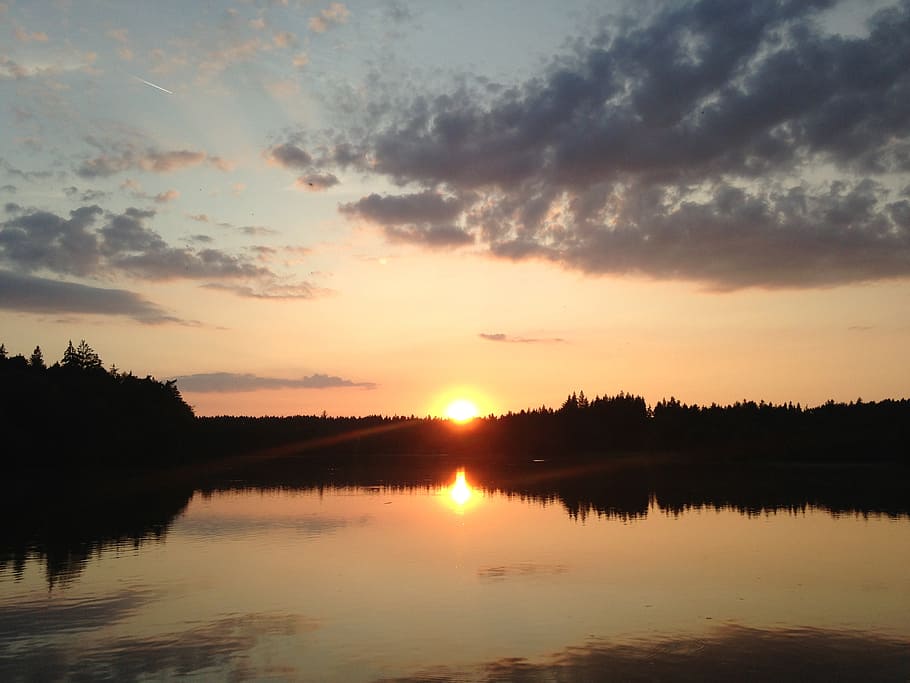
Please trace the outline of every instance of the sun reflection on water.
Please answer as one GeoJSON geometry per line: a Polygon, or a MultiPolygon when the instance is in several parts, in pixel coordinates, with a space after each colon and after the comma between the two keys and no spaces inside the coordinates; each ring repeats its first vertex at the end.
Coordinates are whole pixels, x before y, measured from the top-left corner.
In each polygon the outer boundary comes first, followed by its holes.
{"type": "Polygon", "coordinates": [[[466,480],[465,469],[459,469],[456,473],[455,483],[449,489],[449,494],[452,500],[459,506],[463,506],[472,498],[472,489],[466,480]]]}
{"type": "Polygon", "coordinates": [[[455,473],[454,482],[437,490],[438,500],[444,504],[447,508],[458,515],[463,515],[477,506],[484,497],[481,489],[471,485],[468,479],[464,468],[459,468],[455,473]]]}

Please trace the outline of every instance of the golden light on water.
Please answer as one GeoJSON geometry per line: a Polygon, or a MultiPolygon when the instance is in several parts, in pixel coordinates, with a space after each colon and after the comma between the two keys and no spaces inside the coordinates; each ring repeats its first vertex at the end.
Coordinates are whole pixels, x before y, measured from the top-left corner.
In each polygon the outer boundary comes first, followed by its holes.
{"type": "Polygon", "coordinates": [[[457,470],[455,483],[449,488],[449,494],[452,500],[459,506],[464,506],[470,499],[473,493],[471,487],[467,482],[464,469],[457,470]]]}

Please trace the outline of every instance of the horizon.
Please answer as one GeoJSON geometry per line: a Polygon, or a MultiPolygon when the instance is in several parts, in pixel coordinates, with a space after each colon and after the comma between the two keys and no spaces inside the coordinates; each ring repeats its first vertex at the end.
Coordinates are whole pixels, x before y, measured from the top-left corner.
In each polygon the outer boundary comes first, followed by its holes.
{"type": "Polygon", "coordinates": [[[176,380],[198,415],[442,415],[455,400],[470,401],[481,416],[546,405],[585,385],[610,395],[633,388],[651,404],[671,396],[691,406],[751,400],[817,406],[826,402],[875,401],[908,396],[910,329],[910,124],[906,111],[910,57],[910,5],[896,0],[753,4],[590,2],[433,5],[393,0],[369,2],[70,5],[62,7],[0,2],[0,126],[10,133],[0,140],[0,337],[12,354],[41,346],[51,363],[69,340],[86,339],[106,362],[176,380]]]}
{"type": "MultiPolygon", "coordinates": [[[[497,412],[483,412],[478,405],[468,398],[469,394],[465,392],[449,393],[450,398],[437,403],[437,412],[418,413],[414,411],[396,413],[381,412],[365,414],[333,413],[324,410],[319,413],[290,413],[281,415],[237,413],[201,414],[188,402],[196,417],[304,418],[357,419],[377,417],[388,419],[442,420],[465,426],[475,420],[496,419],[526,412],[534,412],[544,410],[556,412],[567,402],[573,400],[591,402],[624,397],[642,399],[649,413],[660,403],[676,402],[684,407],[715,408],[727,409],[750,404],[773,407],[794,407],[807,412],[831,404],[849,406],[890,401],[901,402],[910,400],[909,396],[893,396],[871,401],[860,396],[848,401],[837,401],[831,398],[816,404],[803,404],[798,401],[768,401],[761,397],[756,398],[744,396],[734,401],[723,403],[712,401],[708,403],[688,402],[680,399],[675,395],[663,396],[656,400],[650,400],[642,394],[621,389],[617,392],[597,392],[589,394],[583,389],[576,389],[566,393],[565,398],[553,403],[545,402],[520,408],[509,407],[497,412]]],[[[116,363],[111,363],[109,368],[104,367],[103,359],[99,358],[102,369],[111,374],[146,376],[160,382],[174,382],[182,395],[178,378],[158,377],[152,373],[135,373],[133,369],[118,368],[116,363]]],[[[9,358],[18,357],[28,361],[29,357],[24,353],[9,349],[2,343],[1,356],[9,358]]],[[[61,365],[61,360],[48,360],[38,344],[32,352],[40,352],[47,368],[61,365]]],[[[96,353],[91,346],[87,345],[88,353],[96,353]]],[[[83,338],[80,344],[87,344],[83,338]]]]}

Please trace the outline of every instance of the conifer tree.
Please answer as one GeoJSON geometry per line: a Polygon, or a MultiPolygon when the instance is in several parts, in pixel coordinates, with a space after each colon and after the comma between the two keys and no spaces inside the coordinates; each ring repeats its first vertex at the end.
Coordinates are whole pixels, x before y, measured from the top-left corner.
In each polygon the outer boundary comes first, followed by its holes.
{"type": "Polygon", "coordinates": [[[69,340],[68,345],[64,353],[61,363],[63,367],[70,368],[79,368],[80,366],[79,357],[73,345],[71,340],[69,340]]]}
{"type": "Polygon", "coordinates": [[[4,344],[0,343],[0,359],[6,359],[8,354],[4,344]]]}
{"type": "Polygon", "coordinates": [[[29,359],[29,366],[41,370],[46,369],[46,366],[40,346],[36,346],[29,359]]]}
{"type": "Polygon", "coordinates": [[[82,369],[88,369],[101,368],[103,365],[100,356],[83,339],[75,351],[78,357],[79,365],[82,369]]]}

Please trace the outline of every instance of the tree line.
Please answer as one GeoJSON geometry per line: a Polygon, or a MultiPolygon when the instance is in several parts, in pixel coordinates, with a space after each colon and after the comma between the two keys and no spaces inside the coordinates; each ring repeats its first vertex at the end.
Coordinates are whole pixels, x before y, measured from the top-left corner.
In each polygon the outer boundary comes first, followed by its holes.
{"type": "Polygon", "coordinates": [[[5,345],[0,344],[0,431],[3,435],[4,467],[9,468],[51,466],[70,469],[132,465],[145,462],[175,462],[185,455],[184,445],[190,437],[194,421],[193,411],[182,398],[174,381],[159,381],[150,376],[142,377],[113,368],[106,370],[100,357],[83,339],[78,345],[69,342],[60,360],[48,365],[39,346],[28,356],[8,354],[5,345]]]}
{"type": "Polygon", "coordinates": [[[643,397],[625,392],[588,398],[583,391],[569,394],[558,408],[542,407],[476,419],[467,425],[457,425],[441,418],[372,415],[363,417],[302,416],[286,417],[195,417],[173,380],[162,381],[106,368],[98,354],[84,341],[68,344],[61,359],[48,366],[39,346],[28,356],[10,356],[0,343],[0,426],[4,435],[5,466],[83,468],[152,467],[245,453],[277,457],[301,454],[324,454],[349,457],[445,454],[521,459],[642,452],[707,455],[716,458],[752,460],[910,461],[910,399],[829,403],[814,407],[746,401],[723,406],[685,404],[672,397],[650,407],[643,397]]]}

